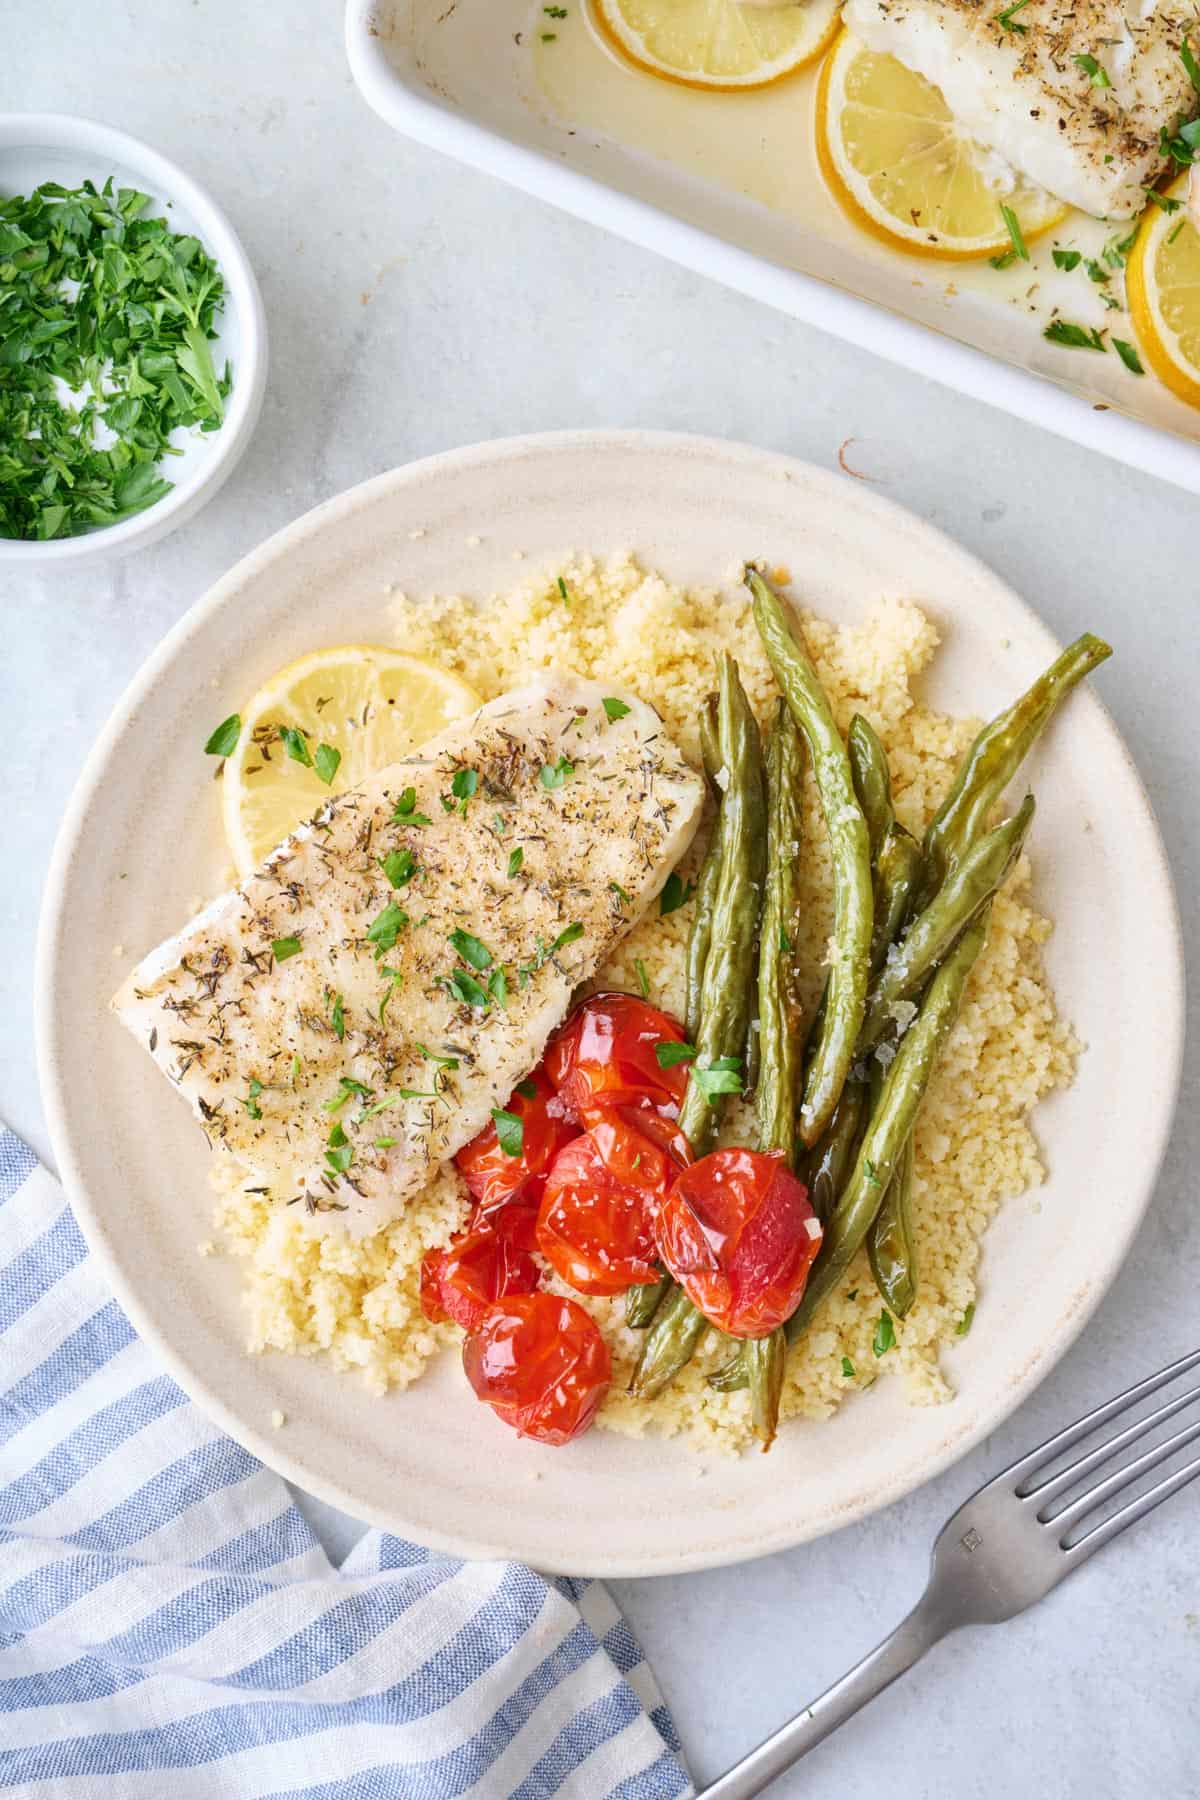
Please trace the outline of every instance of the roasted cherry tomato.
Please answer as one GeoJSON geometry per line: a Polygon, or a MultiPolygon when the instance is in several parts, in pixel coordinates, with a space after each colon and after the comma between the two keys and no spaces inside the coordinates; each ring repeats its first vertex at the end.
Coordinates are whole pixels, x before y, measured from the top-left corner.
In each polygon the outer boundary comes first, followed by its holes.
{"type": "Polygon", "coordinates": [[[610,1113],[626,1107],[653,1110],[662,1122],[676,1119],[687,1082],[687,1063],[660,1068],[656,1051],[659,1043],[684,1041],[683,1030],[673,1019],[634,996],[620,992],[592,995],[575,1008],[547,1046],[544,1069],[568,1112],[589,1125],[598,1107],[610,1113]]]}
{"type": "Polygon", "coordinates": [[[662,1260],[696,1307],[721,1330],[735,1337],[764,1337],[788,1319],[802,1297],[809,1268],[821,1244],[821,1228],[808,1201],[806,1189],[777,1155],[741,1149],[720,1149],[702,1158],[681,1173],[659,1210],[655,1235],[662,1260]]]}
{"type": "Polygon", "coordinates": [[[548,1177],[538,1217],[537,1246],[563,1279],[580,1292],[612,1296],[638,1283],[658,1280],[652,1218],[673,1173],[664,1154],[646,1139],[641,1139],[620,1121],[603,1121],[561,1151],[548,1177]],[[654,1188],[637,1181],[643,1167],[654,1188]]]}
{"type": "Polygon", "coordinates": [[[428,1251],[422,1261],[420,1288],[421,1307],[431,1323],[450,1319],[468,1331],[474,1330],[494,1303],[510,1295],[532,1295],[539,1283],[539,1269],[529,1252],[488,1227],[470,1231],[447,1248],[428,1251]]]}
{"type": "Polygon", "coordinates": [[[487,1311],[478,1329],[466,1338],[463,1349],[464,1370],[477,1396],[489,1404],[499,1417],[521,1434],[552,1445],[562,1445],[589,1428],[611,1382],[611,1359],[599,1328],[577,1302],[544,1292],[500,1301],[487,1311]]]}
{"type": "Polygon", "coordinates": [[[522,1142],[519,1155],[509,1155],[500,1145],[494,1120],[456,1155],[455,1162],[469,1189],[485,1215],[519,1196],[535,1206],[540,1198],[540,1179],[546,1174],[561,1148],[578,1133],[578,1125],[569,1121],[541,1067],[517,1087],[504,1108],[522,1121],[522,1142]]]}

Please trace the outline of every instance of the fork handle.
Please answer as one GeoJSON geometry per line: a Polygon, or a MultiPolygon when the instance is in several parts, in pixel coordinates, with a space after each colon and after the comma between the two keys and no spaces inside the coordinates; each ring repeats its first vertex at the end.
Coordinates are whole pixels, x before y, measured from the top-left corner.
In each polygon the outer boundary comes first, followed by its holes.
{"type": "Polygon", "coordinates": [[[697,1800],[751,1800],[918,1661],[952,1626],[937,1614],[926,1595],[897,1628],[842,1678],[700,1794],[697,1800]]]}

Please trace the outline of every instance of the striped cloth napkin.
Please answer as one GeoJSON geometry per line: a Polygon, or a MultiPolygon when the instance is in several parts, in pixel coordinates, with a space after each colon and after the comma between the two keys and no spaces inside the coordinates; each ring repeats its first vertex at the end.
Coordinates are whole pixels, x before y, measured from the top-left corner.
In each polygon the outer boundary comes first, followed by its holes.
{"type": "Polygon", "coordinates": [[[630,1630],[599,1583],[546,1579],[517,1564],[461,1564],[374,1530],[335,1569],[280,1480],[208,1421],[157,1366],[97,1276],[62,1191],[17,1138],[0,1127],[0,1792],[32,1800],[302,1800],[532,1800],[553,1795],[579,1800],[666,1800],[691,1793],[672,1722],[630,1630]]]}

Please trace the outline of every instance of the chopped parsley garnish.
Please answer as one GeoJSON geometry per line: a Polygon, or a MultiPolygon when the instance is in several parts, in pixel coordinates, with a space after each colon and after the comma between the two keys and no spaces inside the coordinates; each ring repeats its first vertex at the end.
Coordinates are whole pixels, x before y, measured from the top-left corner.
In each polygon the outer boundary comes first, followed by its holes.
{"type": "Polygon", "coordinates": [[[1003,30],[1014,33],[1023,35],[1027,33],[1029,27],[1023,22],[1018,22],[1015,17],[1029,2],[1029,0],[1015,0],[1012,4],[995,16],[994,22],[1000,25],[1003,30]]]}
{"type": "Polygon", "coordinates": [[[346,1143],[338,1147],[327,1149],[325,1153],[325,1161],[333,1172],[344,1175],[353,1161],[354,1151],[352,1144],[346,1143]]]}
{"type": "Polygon", "coordinates": [[[404,848],[391,852],[379,859],[381,867],[392,889],[399,889],[411,882],[417,867],[415,855],[410,849],[404,848]]]}
{"type": "Polygon", "coordinates": [[[1179,53],[1182,62],[1194,89],[1200,92],[1200,67],[1191,49],[1188,37],[1185,34],[1179,53]]]}
{"type": "Polygon", "coordinates": [[[256,1078],[249,1082],[247,1096],[241,1101],[251,1119],[260,1120],[263,1116],[262,1110],[258,1103],[258,1098],[264,1090],[264,1084],[256,1078]]]}
{"type": "Polygon", "coordinates": [[[515,1093],[530,1101],[537,1100],[539,1091],[536,1082],[528,1078],[516,1083],[515,1093]]]}
{"type": "Polygon", "coordinates": [[[1172,229],[1168,235],[1166,241],[1168,245],[1172,245],[1176,240],[1182,231],[1186,222],[1185,220],[1180,220],[1172,229]]]}
{"type": "Polygon", "coordinates": [[[205,753],[224,758],[232,754],[238,743],[242,727],[242,721],[240,715],[236,713],[222,721],[209,737],[204,746],[205,753]]]}
{"type": "Polygon", "coordinates": [[[416,1049],[423,1059],[431,1062],[445,1069],[456,1070],[460,1067],[458,1058],[443,1056],[433,1052],[424,1044],[418,1043],[416,1049]]]}
{"type": "Polygon", "coordinates": [[[890,1313],[885,1309],[881,1312],[874,1336],[872,1346],[875,1357],[881,1357],[895,1345],[896,1340],[893,1320],[890,1313]]]}
{"type": "Polygon", "coordinates": [[[602,703],[608,722],[616,722],[628,715],[631,709],[627,703],[617,697],[605,697],[602,703]]]}
{"type": "Polygon", "coordinates": [[[1105,269],[1102,263],[1095,259],[1087,258],[1085,262],[1085,268],[1090,280],[1098,285],[1107,284],[1111,279],[1109,271],[1105,269]]]}
{"type": "Polygon", "coordinates": [[[547,5],[542,8],[545,15],[553,19],[561,20],[567,17],[567,8],[556,5],[547,5]]]}
{"type": "Polygon", "coordinates": [[[1197,153],[1200,148],[1200,118],[1181,126],[1175,136],[1169,135],[1165,127],[1160,129],[1160,150],[1180,166],[1186,167],[1197,161],[1197,153]]]}
{"type": "Polygon", "coordinates": [[[999,209],[1010,238],[1013,252],[1017,257],[1026,262],[1030,260],[1028,249],[1025,242],[1020,222],[1014,210],[1002,202],[999,209]]]}
{"type": "Polygon", "coordinates": [[[841,1363],[842,1372],[845,1377],[849,1379],[855,1378],[856,1372],[853,1363],[848,1356],[843,1355],[841,1363]]]}
{"type": "Polygon", "coordinates": [[[1072,60],[1088,77],[1093,88],[1101,90],[1111,88],[1111,82],[1107,73],[1094,56],[1087,53],[1073,55],[1072,60]]]}
{"type": "Polygon", "coordinates": [[[1183,203],[1178,199],[1162,193],[1155,189],[1151,188],[1143,190],[1148,201],[1156,206],[1165,213],[1169,215],[1179,210],[1183,203]]]}
{"type": "Polygon", "coordinates": [[[706,1099],[711,1101],[716,1095],[740,1092],[743,1084],[741,1070],[741,1059],[736,1057],[724,1057],[715,1060],[708,1068],[701,1068],[693,1064],[689,1079],[694,1082],[706,1099]]]}
{"type": "Polygon", "coordinates": [[[297,728],[283,726],[279,727],[279,736],[289,757],[306,767],[313,768],[313,762],[305,734],[297,728]]]}
{"type": "Polygon", "coordinates": [[[451,781],[451,791],[454,798],[461,802],[461,810],[465,816],[467,802],[477,793],[479,782],[478,772],[472,768],[464,768],[456,771],[451,781]]]}
{"type": "Polygon", "coordinates": [[[497,1139],[501,1150],[507,1157],[518,1158],[523,1154],[523,1137],[524,1131],[523,1120],[518,1116],[503,1109],[493,1109],[491,1115],[496,1127],[497,1139]]]}
{"type": "Polygon", "coordinates": [[[342,1076],[339,1080],[338,1092],[330,1099],[322,1103],[322,1109],[331,1113],[339,1112],[353,1094],[368,1099],[372,1090],[363,1083],[355,1079],[342,1076]]]}
{"type": "Polygon", "coordinates": [[[1082,259],[1082,252],[1073,249],[1065,250],[1054,248],[1052,252],[1053,263],[1060,269],[1070,272],[1079,266],[1082,259]]]}
{"type": "Polygon", "coordinates": [[[385,1150],[395,1146],[398,1140],[395,1136],[384,1136],[373,1140],[373,1147],[377,1149],[385,1150]]]}
{"type": "Polygon", "coordinates": [[[583,936],[585,926],[580,922],[572,922],[554,940],[546,953],[546,960],[550,959],[560,951],[583,936]]]}
{"type": "Polygon", "coordinates": [[[345,1031],[344,996],[340,993],[331,996],[331,990],[326,990],[327,999],[331,999],[330,1010],[330,1022],[339,1041],[344,1041],[345,1031]]]}
{"type": "Polygon", "coordinates": [[[507,878],[511,880],[520,872],[524,861],[524,851],[522,847],[518,846],[510,852],[507,865],[507,878]]]}
{"type": "Polygon", "coordinates": [[[666,916],[684,906],[692,897],[695,891],[695,885],[689,881],[685,886],[677,872],[672,871],[668,876],[660,895],[660,916],[666,916]]]}
{"type": "Polygon", "coordinates": [[[552,791],[563,786],[567,778],[574,773],[574,764],[568,760],[564,754],[560,754],[554,765],[543,765],[539,772],[539,779],[543,787],[548,791],[552,791]]]}
{"type": "Polygon", "coordinates": [[[1088,329],[1061,319],[1055,319],[1045,329],[1042,335],[1048,341],[1068,347],[1102,352],[1106,350],[1100,331],[1094,328],[1088,329]]]}
{"type": "Polygon", "coordinates": [[[398,1098],[406,1097],[407,1091],[400,1088],[395,1094],[390,1094],[368,1106],[363,1107],[358,1115],[360,1122],[377,1115],[395,1104],[398,1098]]]}
{"type": "Polygon", "coordinates": [[[1112,340],[1113,346],[1125,367],[1132,373],[1136,375],[1144,375],[1145,371],[1136,348],[1128,342],[1114,336],[1112,340]]]}
{"type": "Polygon", "coordinates": [[[508,990],[508,980],[506,971],[501,964],[492,972],[487,985],[488,994],[490,999],[500,1006],[502,1010],[507,1008],[508,990]]]}
{"type": "Polygon", "coordinates": [[[394,991],[403,981],[402,971],[384,966],[381,972],[389,980],[380,1002],[378,1012],[378,1018],[381,1026],[385,1024],[386,1009],[394,991]]]}
{"type": "Polygon", "coordinates": [[[272,953],[274,960],[278,965],[301,951],[301,942],[298,936],[288,936],[275,939],[272,943],[272,953]]]}
{"type": "Polygon", "coordinates": [[[460,957],[476,970],[481,972],[491,967],[494,960],[492,953],[476,936],[458,927],[449,934],[448,941],[460,957]]]}
{"type": "MultiPolygon", "coordinates": [[[[560,575],[557,579],[557,587],[560,599],[564,602],[569,602],[569,593],[564,578],[560,575]]],[[[550,38],[546,38],[542,41],[552,41],[550,38]]]]}
{"type": "Polygon", "coordinates": [[[957,1323],[955,1328],[957,1336],[966,1336],[970,1331],[976,1308],[975,1302],[971,1301],[967,1306],[961,1318],[957,1323]]]}
{"type": "Polygon", "coordinates": [[[435,1090],[419,1090],[405,1087],[401,1087],[396,1091],[399,1097],[404,1100],[436,1100],[439,1096],[435,1090]]]}
{"type": "Polygon", "coordinates": [[[614,880],[609,883],[609,890],[614,893],[618,899],[622,904],[627,906],[631,904],[631,900],[629,894],[614,880]]]}
{"type": "Polygon", "coordinates": [[[791,953],[793,946],[790,937],[785,928],[781,927],[779,934],[779,949],[785,953],[791,953]]]}
{"type": "Polygon", "coordinates": [[[634,965],[638,980],[640,992],[643,999],[648,999],[650,990],[645,966],[642,958],[637,958],[634,965]]]}
{"type": "Polygon", "coordinates": [[[864,1164],[864,1172],[868,1185],[877,1188],[881,1185],[875,1164],[869,1157],[864,1164]]]}
{"type": "Polygon", "coordinates": [[[396,902],[389,902],[374,919],[366,934],[366,941],[374,945],[377,960],[394,947],[401,931],[410,922],[407,914],[396,902]]]}
{"type": "Polygon", "coordinates": [[[489,1003],[488,993],[473,977],[463,970],[456,970],[448,977],[442,978],[441,983],[452,997],[461,1003],[477,1009],[486,1009],[489,1003]]]}
{"type": "Polygon", "coordinates": [[[693,1060],[697,1053],[696,1048],[689,1043],[674,1041],[659,1041],[655,1047],[655,1055],[659,1068],[665,1070],[693,1060]]]}
{"type": "Polygon", "coordinates": [[[340,1148],[348,1142],[344,1129],[340,1121],[336,1121],[331,1128],[328,1137],[328,1143],[331,1147],[340,1148]]]}
{"type": "Polygon", "coordinates": [[[416,792],[414,787],[410,786],[404,789],[396,806],[392,822],[421,827],[430,825],[431,821],[428,816],[415,810],[416,792]]]}
{"type": "Polygon", "coordinates": [[[342,758],[340,751],[325,743],[320,743],[315,754],[314,767],[318,778],[327,786],[331,784],[336,774],[342,758]]]}
{"type": "Polygon", "coordinates": [[[166,219],[146,216],[150,196],[109,179],[101,191],[89,180],[73,190],[49,181],[28,195],[0,198],[0,283],[4,295],[0,402],[0,538],[46,540],[69,537],[131,517],[172,491],[160,468],[180,427],[214,431],[221,425],[231,380],[228,364],[219,376],[213,364],[212,337],[225,298],[221,271],[196,237],[172,231],[166,219]]]}

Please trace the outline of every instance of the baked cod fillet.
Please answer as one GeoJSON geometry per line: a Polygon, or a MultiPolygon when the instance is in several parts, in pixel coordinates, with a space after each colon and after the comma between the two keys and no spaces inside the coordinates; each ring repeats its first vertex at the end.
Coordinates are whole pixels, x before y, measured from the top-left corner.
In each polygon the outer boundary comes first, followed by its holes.
{"type": "Polygon", "coordinates": [[[1130,218],[1145,205],[1144,188],[1154,184],[1167,162],[1160,147],[1160,130],[1172,133],[1200,104],[1179,52],[1190,28],[1200,56],[1200,24],[1185,0],[1028,0],[1006,11],[1007,0],[846,0],[844,22],[870,49],[890,54],[937,86],[954,116],[970,134],[1051,193],[1095,216],[1130,218]],[[1111,85],[1099,87],[1075,56],[1091,59],[1111,85]]]}
{"type": "Polygon", "coordinates": [[[565,1014],[571,996],[658,893],[695,832],[704,784],[682,759],[651,706],[568,673],[549,672],[450,727],[408,758],[331,801],[237,889],[220,897],[135,968],[114,999],[113,1008],[191,1105],[213,1147],[232,1154],[279,1205],[297,1206],[318,1225],[365,1233],[395,1217],[437,1164],[469,1142],[539,1060],[546,1038],[565,1014]]]}

